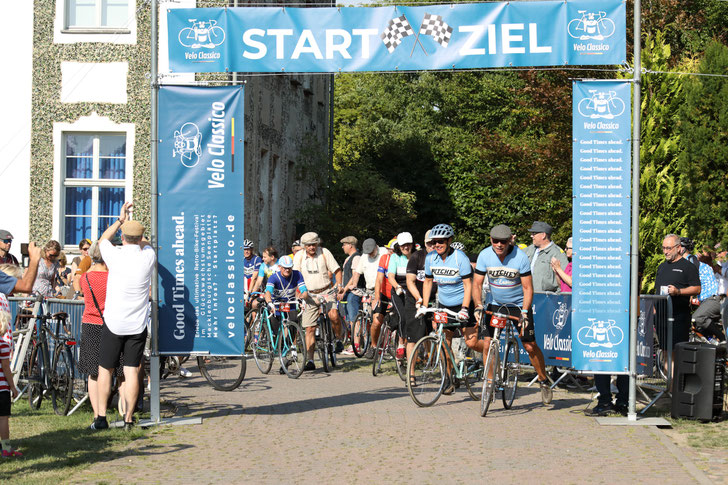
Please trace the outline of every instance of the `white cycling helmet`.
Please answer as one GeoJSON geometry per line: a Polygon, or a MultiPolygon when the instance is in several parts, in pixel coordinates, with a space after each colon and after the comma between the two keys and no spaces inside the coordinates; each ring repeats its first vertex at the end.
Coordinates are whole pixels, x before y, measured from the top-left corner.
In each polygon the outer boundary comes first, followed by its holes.
{"type": "Polygon", "coordinates": [[[287,268],[289,269],[293,267],[293,260],[290,256],[286,255],[280,258],[278,262],[278,265],[283,268],[287,268]]]}
{"type": "Polygon", "coordinates": [[[411,234],[408,232],[402,232],[397,235],[397,243],[400,247],[405,244],[409,244],[413,243],[413,239],[411,234]]]}
{"type": "Polygon", "coordinates": [[[250,249],[254,248],[255,245],[254,244],[251,240],[247,239],[245,239],[243,243],[243,248],[246,249],[250,249]]]}
{"type": "Polygon", "coordinates": [[[461,242],[454,242],[449,246],[455,250],[465,251],[464,250],[465,248],[463,243],[461,242]]]}
{"type": "Polygon", "coordinates": [[[430,238],[435,239],[443,238],[446,239],[454,236],[454,230],[450,225],[446,224],[437,224],[431,229],[430,234],[430,238]]]}

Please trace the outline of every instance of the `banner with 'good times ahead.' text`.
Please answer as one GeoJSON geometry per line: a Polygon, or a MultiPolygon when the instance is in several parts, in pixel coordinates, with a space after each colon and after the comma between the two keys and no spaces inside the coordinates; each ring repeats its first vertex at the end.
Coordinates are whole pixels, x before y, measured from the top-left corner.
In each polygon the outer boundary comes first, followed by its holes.
{"type": "Polygon", "coordinates": [[[243,261],[244,197],[243,172],[243,114],[244,100],[242,87],[169,87],[159,88],[158,216],[159,322],[159,351],[164,354],[208,353],[212,355],[242,355],[244,346],[243,261]]]}

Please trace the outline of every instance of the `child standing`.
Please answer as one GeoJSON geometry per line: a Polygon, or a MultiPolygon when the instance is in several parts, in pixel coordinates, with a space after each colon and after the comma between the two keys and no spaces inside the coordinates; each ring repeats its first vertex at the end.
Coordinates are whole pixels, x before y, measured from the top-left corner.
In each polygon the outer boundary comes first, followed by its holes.
{"type": "Polygon", "coordinates": [[[2,448],[2,455],[4,458],[11,457],[19,457],[23,454],[11,448],[9,441],[9,419],[11,408],[11,394],[14,399],[18,394],[18,390],[15,385],[12,376],[10,366],[10,361],[12,353],[12,334],[10,330],[11,313],[8,301],[4,294],[0,293],[0,444],[2,448]]]}

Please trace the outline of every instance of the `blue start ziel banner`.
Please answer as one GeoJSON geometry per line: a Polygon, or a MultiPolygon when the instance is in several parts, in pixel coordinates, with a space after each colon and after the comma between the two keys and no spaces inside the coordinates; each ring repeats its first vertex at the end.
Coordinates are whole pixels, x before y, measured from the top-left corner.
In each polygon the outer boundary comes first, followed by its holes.
{"type": "Polygon", "coordinates": [[[626,9],[623,0],[580,0],[568,1],[503,2],[417,6],[318,8],[242,7],[228,8],[168,9],[169,69],[174,72],[321,72],[463,69],[524,66],[603,65],[623,64],[626,60],[626,9]]]}
{"type": "Polygon", "coordinates": [[[158,215],[159,273],[159,351],[164,354],[208,353],[212,355],[242,355],[244,350],[243,258],[244,218],[243,114],[244,100],[242,87],[178,87],[160,87],[159,96],[158,215]]]}
{"type": "Polygon", "coordinates": [[[580,370],[619,373],[628,371],[629,353],[630,235],[631,183],[631,85],[625,81],[575,81],[573,86],[573,225],[572,348],[573,367],[580,370]]]}

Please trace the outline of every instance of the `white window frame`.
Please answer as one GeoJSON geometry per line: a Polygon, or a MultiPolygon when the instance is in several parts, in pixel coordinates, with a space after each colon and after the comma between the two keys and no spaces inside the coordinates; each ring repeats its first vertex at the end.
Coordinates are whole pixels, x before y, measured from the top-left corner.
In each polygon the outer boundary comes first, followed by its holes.
{"type": "MultiPolygon", "coordinates": [[[[137,25],[136,12],[138,0],[128,0],[128,17],[129,21],[127,25],[123,27],[69,27],[68,22],[70,5],[68,0],[56,0],[56,13],[54,21],[54,43],[70,43],[97,42],[119,44],[136,44],[137,30],[137,25]]],[[[101,0],[96,0],[97,4],[97,15],[100,23],[101,10],[100,5],[101,0]]]]}
{"type": "MultiPolygon", "coordinates": [[[[120,187],[125,189],[125,201],[133,200],[133,178],[135,135],[135,124],[127,123],[116,124],[106,117],[101,117],[94,113],[90,116],[80,118],[76,123],[53,123],[54,156],[53,213],[52,233],[53,238],[61,242],[66,252],[78,251],[77,242],[68,245],[64,244],[65,238],[65,187],[70,186],[101,187],[120,187]],[[126,150],[125,179],[98,179],[99,158],[98,153],[98,139],[94,139],[94,168],[93,179],[69,179],[69,184],[65,180],[65,141],[68,134],[103,135],[124,135],[126,139],[126,150]]],[[[91,230],[100,236],[105,228],[99,227],[98,206],[98,190],[93,190],[92,195],[92,223],[91,230]]]]}

